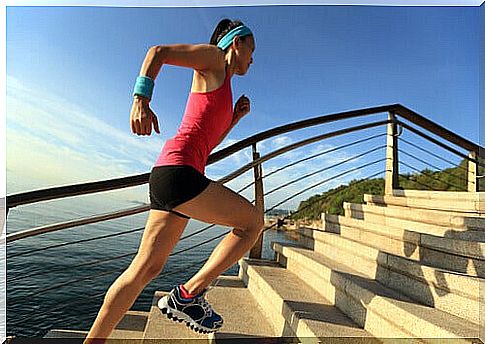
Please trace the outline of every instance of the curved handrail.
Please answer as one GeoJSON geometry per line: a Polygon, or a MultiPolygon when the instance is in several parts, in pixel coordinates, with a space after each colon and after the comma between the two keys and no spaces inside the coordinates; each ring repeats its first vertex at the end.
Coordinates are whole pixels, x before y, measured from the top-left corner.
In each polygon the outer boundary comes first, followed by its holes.
{"type": "MultiPolygon", "coordinates": [[[[252,161],[226,176],[219,179],[218,182],[224,184],[234,179],[258,165],[275,157],[290,151],[318,141],[324,139],[338,136],[352,132],[372,128],[390,123],[390,120],[384,120],[347,128],[323,134],[308,138],[281,148],[252,161]]],[[[79,219],[62,223],[24,230],[14,233],[8,234],[6,237],[8,243],[21,239],[59,230],[84,225],[135,214],[149,210],[149,205],[144,205],[111,213],[98,215],[93,217],[79,219]]]]}
{"type": "Polygon", "coordinates": [[[400,104],[396,104],[394,110],[396,114],[417,125],[456,145],[469,151],[478,151],[483,148],[476,144],[447,129],[440,125],[405,107],[400,104]]]}
{"type": "MultiPolygon", "coordinates": [[[[57,187],[26,192],[7,196],[7,210],[20,205],[49,200],[64,197],[68,197],[117,189],[136,186],[144,184],[148,182],[150,173],[144,173],[139,175],[94,182],[57,187]]],[[[321,116],[277,127],[252,136],[211,154],[208,158],[207,165],[212,164],[225,158],[244,148],[248,147],[258,142],[274,136],[295,130],[329,122],[391,111],[395,109],[396,105],[390,105],[350,111],[340,113],[321,116]]]]}
{"type": "MultiPolygon", "coordinates": [[[[478,152],[482,147],[456,134],[436,123],[399,104],[388,105],[357,110],[354,110],[316,117],[277,127],[252,136],[211,154],[208,158],[207,166],[221,160],[242,149],[257,143],[258,142],[284,133],[317,125],[341,120],[365,116],[378,113],[389,112],[401,116],[407,120],[465,149],[478,152]]],[[[136,186],[148,183],[150,172],[138,175],[95,182],[85,183],[32,191],[7,196],[7,215],[10,208],[20,205],[59,198],[79,195],[136,186]]]]}

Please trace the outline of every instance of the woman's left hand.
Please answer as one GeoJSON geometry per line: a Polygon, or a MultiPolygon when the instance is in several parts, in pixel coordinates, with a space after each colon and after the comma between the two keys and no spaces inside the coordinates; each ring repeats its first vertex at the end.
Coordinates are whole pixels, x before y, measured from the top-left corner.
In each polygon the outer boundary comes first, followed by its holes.
{"type": "Polygon", "coordinates": [[[250,100],[244,95],[242,95],[237,101],[234,108],[233,122],[236,123],[244,116],[250,112],[250,100]]]}

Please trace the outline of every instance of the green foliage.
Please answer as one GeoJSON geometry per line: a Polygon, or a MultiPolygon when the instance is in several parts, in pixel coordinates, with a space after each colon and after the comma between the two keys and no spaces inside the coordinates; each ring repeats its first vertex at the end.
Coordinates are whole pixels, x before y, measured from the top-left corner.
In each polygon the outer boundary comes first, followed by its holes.
{"type": "Polygon", "coordinates": [[[401,188],[406,189],[428,190],[447,191],[467,191],[467,161],[463,160],[458,167],[448,168],[441,171],[434,171],[426,169],[418,173],[406,174],[400,175],[399,184],[401,188]]]}
{"type": "MultiPolygon", "coordinates": [[[[291,217],[294,219],[312,219],[316,220],[320,218],[322,212],[333,214],[343,215],[343,202],[359,203],[363,203],[363,194],[384,195],[384,178],[378,178],[366,180],[353,180],[347,185],[342,185],[338,187],[327,191],[319,195],[315,195],[306,200],[301,202],[296,213],[291,217]]],[[[431,190],[450,191],[467,191],[467,161],[463,160],[458,167],[448,168],[441,171],[434,171],[426,169],[418,173],[405,174],[400,175],[399,182],[400,188],[405,189],[431,190]]]]}

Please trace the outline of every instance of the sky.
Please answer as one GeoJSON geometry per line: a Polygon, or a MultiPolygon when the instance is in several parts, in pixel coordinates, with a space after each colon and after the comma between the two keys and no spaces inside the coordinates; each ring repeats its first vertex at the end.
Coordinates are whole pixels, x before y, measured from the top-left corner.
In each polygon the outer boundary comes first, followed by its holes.
{"type": "MultiPolygon", "coordinates": [[[[149,172],[166,140],[175,134],[182,117],[191,83],[192,71],[187,68],[164,65],[156,80],[151,108],[157,114],[161,129],[161,135],[138,136],[131,133],[129,123],[133,86],[147,51],[152,45],[185,43],[207,43],[218,21],[224,18],[240,19],[253,30],[256,40],[254,63],[245,77],[235,75],[231,80],[234,100],[244,93],[250,98],[252,112],[242,119],[215,151],[260,132],[281,125],[321,115],[390,104],[399,103],[474,142],[479,142],[479,8],[463,6],[444,7],[300,5],[294,6],[165,7],[32,7],[6,6],[6,194],[41,188],[114,178],[149,172]]],[[[265,183],[265,191],[318,168],[334,165],[364,150],[355,147],[310,161],[294,169],[279,173],[265,183]]],[[[310,155],[378,133],[383,130],[320,142],[262,165],[266,174],[304,153],[310,155]]],[[[319,133],[333,131],[353,122],[345,122],[282,135],[258,144],[261,154],[319,133]]],[[[251,160],[249,148],[206,169],[208,178],[218,179],[251,160]]],[[[281,207],[294,210],[301,200],[343,182],[366,175],[358,171],[311,190],[281,207]]],[[[268,197],[267,206],[275,204],[284,197],[337,172],[327,172],[268,197]]],[[[145,187],[123,193],[125,199],[148,201],[145,187]]],[[[234,189],[240,188],[252,179],[251,171],[227,185],[234,189]]],[[[358,161],[372,161],[371,156],[358,161]]]]}

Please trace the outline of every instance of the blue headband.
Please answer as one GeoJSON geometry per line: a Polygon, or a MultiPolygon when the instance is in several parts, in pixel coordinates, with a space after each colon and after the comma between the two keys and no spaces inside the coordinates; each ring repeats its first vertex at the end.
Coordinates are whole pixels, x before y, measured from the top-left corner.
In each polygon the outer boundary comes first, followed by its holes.
{"type": "Polygon", "coordinates": [[[243,37],[252,34],[251,30],[247,27],[243,25],[241,25],[231,30],[218,42],[217,46],[224,50],[231,45],[235,36],[238,36],[243,37]]]}

